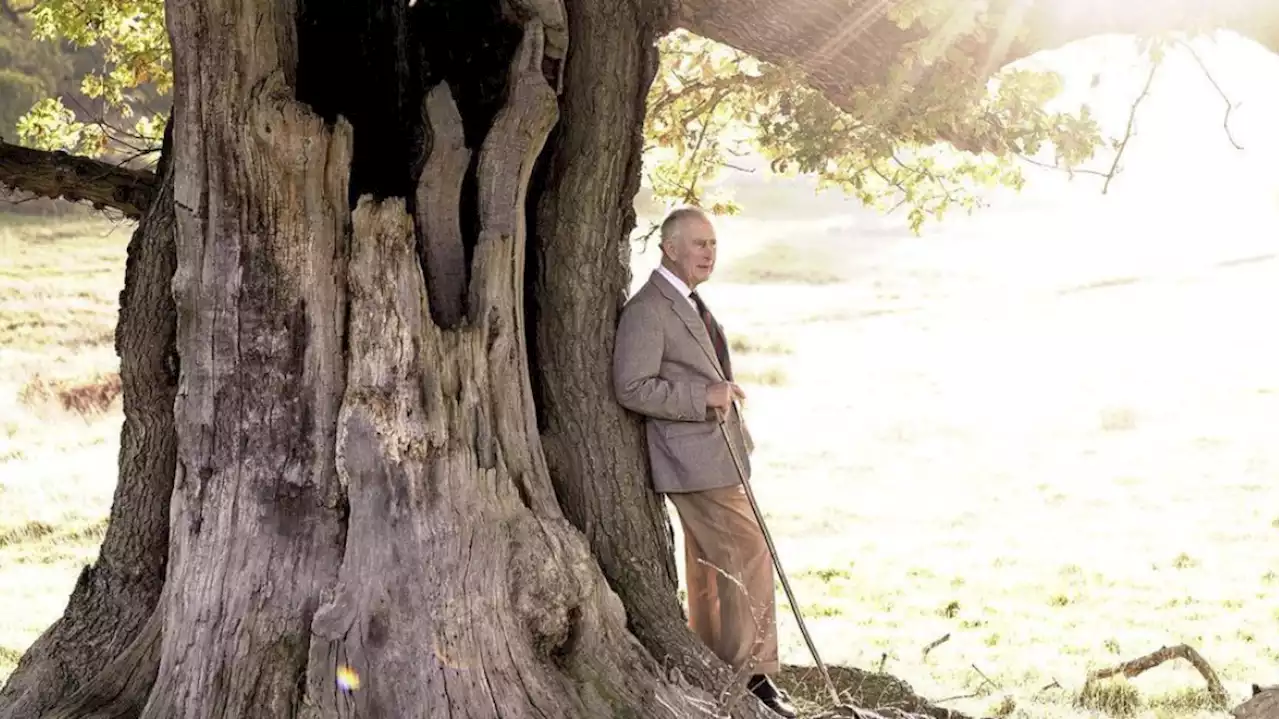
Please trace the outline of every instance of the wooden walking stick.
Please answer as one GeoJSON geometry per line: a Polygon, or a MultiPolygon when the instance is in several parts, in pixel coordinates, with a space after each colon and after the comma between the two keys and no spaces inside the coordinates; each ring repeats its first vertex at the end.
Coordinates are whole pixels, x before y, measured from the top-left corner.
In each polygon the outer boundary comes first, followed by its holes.
{"type": "MultiPolygon", "coordinates": [[[[748,481],[745,469],[728,431],[726,422],[727,412],[720,420],[720,428],[732,457],[742,485],[766,542],[770,554],[804,639],[822,676],[834,705],[840,705],[840,699],[827,670],[806,627],[799,607],[779,559],[776,549],[748,481]]],[[[734,410],[738,412],[735,401],[734,410]]]]}

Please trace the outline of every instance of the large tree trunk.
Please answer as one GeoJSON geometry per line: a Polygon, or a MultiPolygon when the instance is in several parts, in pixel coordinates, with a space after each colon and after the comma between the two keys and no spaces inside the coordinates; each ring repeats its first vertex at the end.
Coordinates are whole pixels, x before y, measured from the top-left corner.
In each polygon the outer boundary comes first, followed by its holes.
{"type": "MultiPolygon", "coordinates": [[[[175,53],[174,188],[178,259],[173,283],[181,373],[175,406],[177,451],[167,577],[159,608],[130,657],[159,660],[154,682],[116,683],[146,697],[140,716],[691,716],[713,698],[693,687],[673,685],[627,628],[626,613],[592,556],[592,547],[561,511],[542,449],[529,370],[525,321],[526,187],[558,111],[555,84],[568,37],[562,7],[548,3],[468,13],[453,42],[479,36],[498,37],[499,64],[465,44],[421,54],[412,49],[416,31],[406,12],[364,8],[364,24],[275,3],[171,2],[168,14],[175,53]],[[362,112],[354,88],[314,86],[298,48],[323,37],[344,37],[329,53],[389,35],[402,44],[364,62],[404,75],[362,112]],[[436,89],[425,104],[429,128],[373,142],[386,106],[423,107],[428,83],[436,89]],[[458,269],[432,266],[462,257],[465,296],[447,309],[455,292],[429,290],[430,280],[457,283],[458,269]],[[460,179],[425,187],[407,204],[418,168],[460,179]],[[360,675],[360,689],[346,694],[337,683],[340,667],[360,675]],[[447,142],[461,122],[470,153],[447,142]],[[438,252],[461,241],[465,252],[438,252]]],[[[637,141],[629,127],[622,148],[609,148],[596,131],[562,135],[561,168],[550,168],[543,196],[552,228],[571,221],[573,184],[561,179],[571,138],[581,152],[622,157],[609,179],[620,192],[635,188],[637,141]]],[[[619,42],[627,124],[638,118],[651,57],[651,19],[633,16],[613,21],[599,47],[619,42]]],[[[624,472],[615,487],[637,498],[646,490],[634,427],[607,402],[624,472]]],[[[612,322],[626,275],[621,255],[614,252],[599,322],[612,322]]],[[[635,538],[653,541],[664,527],[660,505],[650,495],[640,507],[635,538]]],[[[630,226],[627,194],[610,199],[609,242],[616,248],[630,226]]],[[[579,489],[577,521],[598,528],[606,515],[579,489]]],[[[600,76],[578,71],[566,96],[588,101],[600,76]]],[[[606,455],[586,454],[599,463],[571,476],[582,483],[612,474],[606,455]]],[[[655,569],[671,563],[660,542],[638,548],[655,569]]],[[[601,236],[551,234],[562,242],[600,246],[601,236]]],[[[597,371],[612,327],[589,350],[597,371]]],[[[551,281],[547,307],[566,285],[551,281]]],[[[117,700],[109,715],[134,715],[117,700]]],[[[578,435],[604,450],[595,431],[578,435]]],[[[673,596],[665,612],[679,628],[673,596]]]]}
{"type": "Polygon", "coordinates": [[[169,288],[175,265],[172,177],[168,140],[158,169],[159,193],[148,201],[151,209],[135,231],[129,243],[116,340],[120,363],[125,418],[120,441],[118,480],[107,530],[96,562],[82,571],[63,615],[28,650],[0,693],[0,718],[25,719],[41,716],[54,705],[90,688],[92,678],[109,683],[136,681],[148,686],[155,666],[136,661],[137,650],[128,651],[153,613],[164,582],[169,530],[168,512],[175,466],[176,444],[172,411],[179,370],[175,346],[175,310],[169,288]]]}

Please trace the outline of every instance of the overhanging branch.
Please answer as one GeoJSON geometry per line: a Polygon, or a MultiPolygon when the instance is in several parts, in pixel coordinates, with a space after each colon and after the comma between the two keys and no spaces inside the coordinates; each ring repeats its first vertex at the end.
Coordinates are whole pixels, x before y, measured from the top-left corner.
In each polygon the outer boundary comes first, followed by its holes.
{"type": "Polygon", "coordinates": [[[119,167],[111,164],[58,151],[54,152],[31,149],[0,141],[0,185],[44,197],[90,202],[97,209],[111,207],[134,219],[141,218],[148,208],[155,191],[156,179],[153,172],[119,167]]]}
{"type": "MultiPolygon", "coordinates": [[[[905,46],[927,36],[918,26],[904,31],[888,15],[898,0],[807,0],[803,2],[779,2],[775,0],[682,0],[674,17],[675,25],[778,65],[797,67],[806,74],[808,82],[841,109],[856,113],[857,88],[884,84],[905,46]]],[[[950,39],[935,37],[928,40],[959,52],[972,66],[975,83],[1020,58],[1090,37],[1109,34],[1151,35],[1169,31],[1230,30],[1256,41],[1273,52],[1280,51],[1277,36],[1280,14],[1275,0],[1073,0],[989,0],[990,17],[1005,17],[1005,30],[963,35],[950,39]]],[[[943,68],[949,60],[944,56],[933,68],[943,68]]],[[[969,0],[955,0],[958,13],[969,0]]]]}

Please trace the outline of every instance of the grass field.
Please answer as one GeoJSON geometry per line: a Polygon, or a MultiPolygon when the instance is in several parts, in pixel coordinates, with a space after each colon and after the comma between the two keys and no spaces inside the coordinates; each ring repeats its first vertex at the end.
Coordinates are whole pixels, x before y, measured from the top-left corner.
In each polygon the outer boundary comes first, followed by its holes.
{"type": "Polygon", "coordinates": [[[119,368],[112,341],[129,228],[98,220],[51,221],[0,214],[0,676],[7,676],[25,647],[61,613],[80,567],[94,558],[103,534],[113,489],[121,416],[120,400],[111,391],[110,375],[119,368]],[[106,390],[99,401],[87,404],[63,401],[69,390],[86,387],[106,390]]]}
{"type": "MultiPolygon", "coordinates": [[[[1250,682],[1274,683],[1277,672],[1278,564],[1277,349],[1273,309],[1280,298],[1274,232],[1244,229],[1214,243],[1169,240],[1168,233],[1105,239],[1084,220],[1056,222],[1006,212],[915,239],[870,232],[866,215],[828,215],[798,221],[724,220],[721,265],[704,295],[730,332],[758,445],[756,491],[826,663],[886,668],[932,698],[972,695],[946,704],[972,713],[1038,717],[1087,717],[1100,712],[1073,703],[1087,671],[1182,641],[1193,645],[1217,668],[1236,701],[1246,696],[1250,682]],[[951,638],[922,659],[922,648],[946,633],[951,638]],[[1034,238],[1016,229],[1040,226],[1034,238]]],[[[9,673],[23,650],[60,613],[80,567],[94,557],[111,501],[121,411],[109,377],[117,366],[111,342],[129,228],[98,221],[0,220],[0,679],[9,673]]],[[[1108,707],[1154,717],[1214,716],[1198,676],[1186,666],[1165,665],[1111,691],[1108,707]]],[[[807,664],[807,652],[779,590],[784,662],[807,664]]],[[[653,246],[635,256],[636,283],[643,281],[656,255],[653,246]]]]}

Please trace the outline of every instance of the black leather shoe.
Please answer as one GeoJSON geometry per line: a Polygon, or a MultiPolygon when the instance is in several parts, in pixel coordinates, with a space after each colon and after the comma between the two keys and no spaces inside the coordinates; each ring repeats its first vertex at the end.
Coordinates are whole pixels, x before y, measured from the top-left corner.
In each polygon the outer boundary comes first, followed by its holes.
{"type": "Polygon", "coordinates": [[[795,719],[797,713],[787,693],[779,688],[766,675],[753,675],[748,683],[748,688],[763,704],[775,713],[788,719],[795,719]]]}

